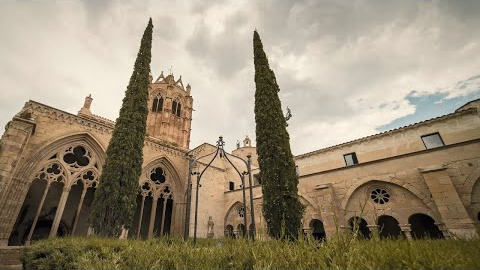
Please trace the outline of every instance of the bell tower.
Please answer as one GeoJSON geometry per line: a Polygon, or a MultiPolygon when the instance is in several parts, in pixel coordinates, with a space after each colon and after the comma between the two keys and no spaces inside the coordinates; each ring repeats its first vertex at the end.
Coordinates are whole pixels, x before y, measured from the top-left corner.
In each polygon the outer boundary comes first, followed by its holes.
{"type": "Polygon", "coordinates": [[[176,146],[189,149],[193,105],[193,99],[191,95],[191,85],[184,87],[181,76],[176,81],[172,73],[164,77],[163,71],[155,82],[150,82],[148,107],[149,111],[147,118],[147,132],[149,136],[164,140],[176,146]]]}

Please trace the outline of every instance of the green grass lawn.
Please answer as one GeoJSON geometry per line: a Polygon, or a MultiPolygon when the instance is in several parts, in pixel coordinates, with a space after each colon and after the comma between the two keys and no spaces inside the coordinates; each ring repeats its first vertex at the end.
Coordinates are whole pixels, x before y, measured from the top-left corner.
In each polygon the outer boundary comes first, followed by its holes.
{"type": "Polygon", "coordinates": [[[403,239],[381,240],[356,240],[348,236],[341,236],[321,244],[312,240],[301,240],[297,242],[289,242],[276,240],[251,242],[244,240],[222,239],[218,240],[200,239],[195,247],[191,241],[185,242],[181,239],[165,238],[149,241],[109,239],[93,237],[59,238],[35,242],[26,249],[22,259],[25,269],[395,269],[480,269],[480,239],[465,240],[461,239],[433,240],[418,240],[411,242],[403,239]]]}

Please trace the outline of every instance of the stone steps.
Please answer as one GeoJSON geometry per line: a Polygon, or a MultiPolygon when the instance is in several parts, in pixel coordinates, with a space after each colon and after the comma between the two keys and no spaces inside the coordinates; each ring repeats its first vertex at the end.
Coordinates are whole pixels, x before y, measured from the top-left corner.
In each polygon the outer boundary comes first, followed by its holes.
{"type": "Polygon", "coordinates": [[[21,260],[20,262],[20,257],[23,251],[24,246],[0,246],[0,269],[23,269],[22,264],[21,260]]]}

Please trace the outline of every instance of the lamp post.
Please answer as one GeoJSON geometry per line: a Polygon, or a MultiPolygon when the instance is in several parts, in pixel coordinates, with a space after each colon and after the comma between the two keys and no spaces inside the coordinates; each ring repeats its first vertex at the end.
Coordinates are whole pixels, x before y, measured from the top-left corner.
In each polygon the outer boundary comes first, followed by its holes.
{"type": "Polygon", "coordinates": [[[239,157],[225,152],[224,147],[225,143],[222,136],[219,136],[219,140],[217,142],[215,151],[206,155],[193,159],[190,155],[189,160],[189,167],[188,184],[186,194],[186,204],[187,202],[184,235],[184,239],[188,239],[189,232],[190,210],[192,186],[192,175],[196,175],[196,190],[194,222],[194,246],[196,243],[197,233],[198,215],[199,195],[199,191],[201,179],[206,170],[209,168],[218,155],[225,158],[235,170],[238,174],[242,182],[243,202],[243,206],[245,211],[244,218],[245,231],[248,227],[246,215],[246,207],[245,184],[245,175],[249,175],[250,202],[251,208],[252,232],[250,233],[252,240],[254,240],[255,234],[255,223],[253,204],[252,178],[251,175],[251,155],[248,156],[248,162],[239,157]],[[212,155],[214,156],[201,172],[193,172],[193,167],[197,161],[212,155]],[[240,172],[236,166],[230,161],[229,156],[243,161],[247,168],[247,172],[240,172]]]}
{"type": "Polygon", "coordinates": [[[253,200],[252,181],[251,165],[252,163],[251,154],[247,155],[247,168],[249,180],[249,187],[250,197],[251,215],[252,229],[250,232],[250,236],[251,234],[252,241],[254,241],[256,229],[255,220],[254,209],[253,200]]]}
{"type": "Polygon", "coordinates": [[[184,239],[185,241],[188,237],[189,233],[190,219],[191,201],[192,183],[192,171],[195,164],[194,163],[194,159],[192,155],[189,155],[188,159],[189,165],[188,179],[187,183],[186,198],[186,214],[184,230],[184,239]]]}

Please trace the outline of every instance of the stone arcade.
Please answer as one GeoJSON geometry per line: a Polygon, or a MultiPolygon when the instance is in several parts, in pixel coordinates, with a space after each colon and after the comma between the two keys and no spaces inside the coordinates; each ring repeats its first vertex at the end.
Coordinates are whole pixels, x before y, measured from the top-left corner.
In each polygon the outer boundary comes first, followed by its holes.
{"type": "MultiPolygon", "coordinates": [[[[476,100],[468,103],[452,113],[422,122],[304,154],[295,157],[299,179],[299,196],[306,209],[303,221],[303,232],[321,240],[329,238],[338,231],[349,231],[354,218],[358,217],[361,233],[368,238],[374,232],[384,236],[404,236],[409,239],[425,237],[469,237],[476,235],[475,226],[480,221],[480,101],[476,100]]],[[[90,207],[105,158],[105,153],[115,122],[90,113],[92,98],[88,95],[81,110],[75,115],[32,101],[27,102],[24,107],[8,124],[0,142],[0,245],[23,245],[40,238],[70,235],[85,235],[89,233],[88,218],[90,207]]],[[[185,222],[185,198],[187,183],[189,156],[199,157],[215,150],[215,146],[205,143],[192,149],[189,146],[193,106],[190,84],[184,87],[181,77],[177,80],[171,75],[162,75],[150,84],[149,114],[147,120],[147,137],[145,141],[143,170],[139,182],[136,213],[133,226],[126,232],[129,237],[146,239],[167,234],[182,236],[185,222]]],[[[214,161],[212,168],[206,171],[200,192],[198,237],[240,236],[250,229],[249,204],[243,207],[240,179],[229,163],[220,158],[214,161]],[[244,223],[244,214],[248,217],[248,227],[244,223]]],[[[262,239],[267,235],[261,209],[262,205],[261,181],[258,177],[256,149],[248,138],[231,153],[244,158],[252,154],[254,179],[253,196],[256,218],[257,236],[262,239]]],[[[202,158],[197,164],[198,171],[210,160],[202,158]]],[[[192,235],[193,219],[188,221],[192,235]]],[[[191,209],[195,209],[193,197],[191,209]]]]}

